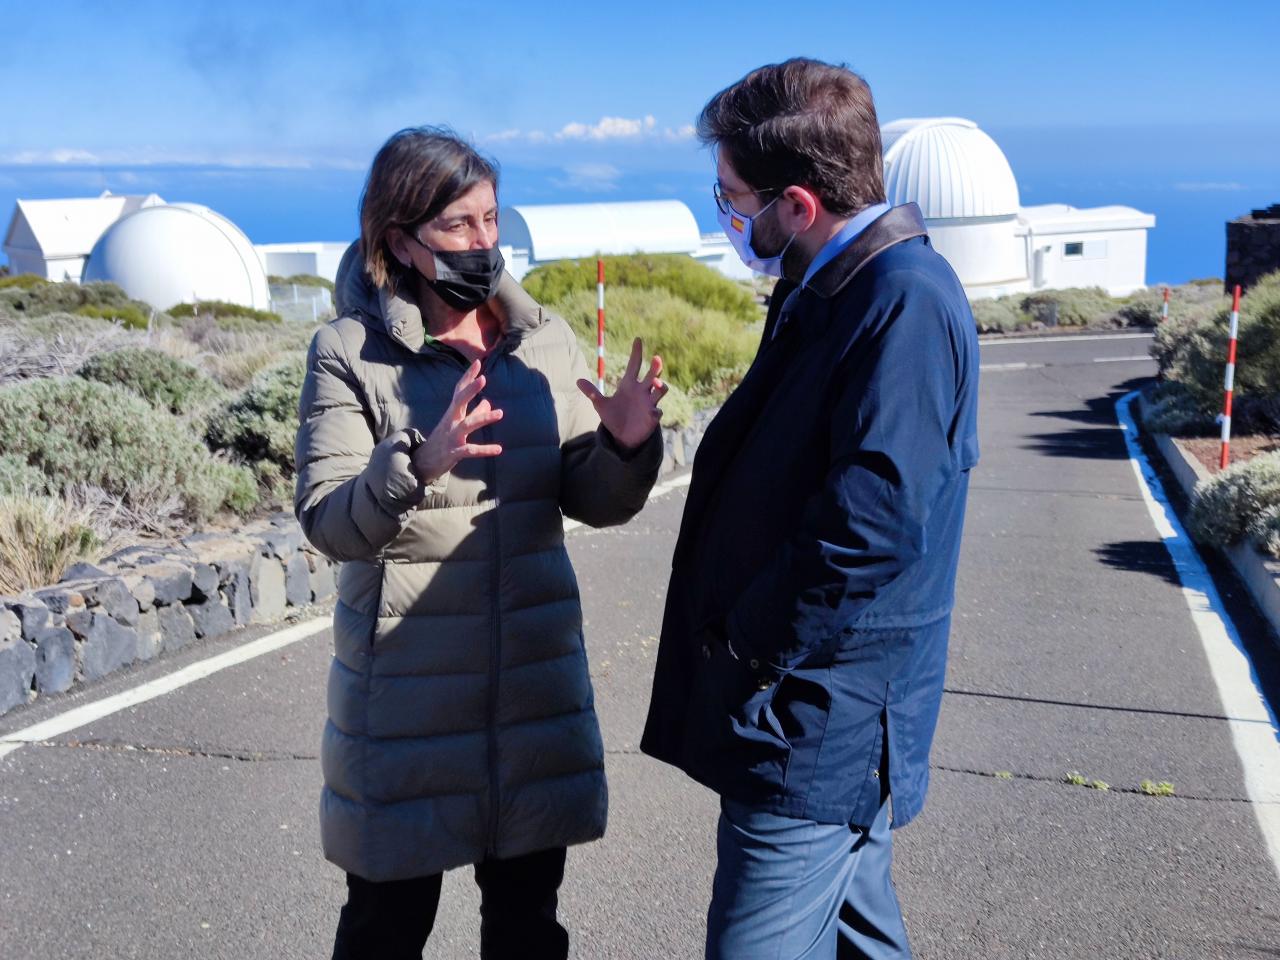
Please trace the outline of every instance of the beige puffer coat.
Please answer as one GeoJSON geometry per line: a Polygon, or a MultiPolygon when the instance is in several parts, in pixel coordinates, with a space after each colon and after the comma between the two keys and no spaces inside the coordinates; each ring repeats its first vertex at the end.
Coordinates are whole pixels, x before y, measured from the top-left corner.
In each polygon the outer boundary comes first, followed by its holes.
{"type": "Polygon", "coordinates": [[[424,345],[423,317],[413,301],[373,289],[352,247],[337,278],[339,318],[317,332],[310,350],[297,439],[296,513],[311,544],[341,563],[322,757],[321,835],[325,856],[343,869],[374,882],[422,876],[457,866],[594,840],[604,832],[607,800],[602,748],[585,653],[577,583],[564,544],[562,514],[596,527],[625,522],[641,509],[660,469],[662,447],[659,432],[635,455],[625,460],[574,383],[588,370],[570,327],[535,303],[508,275],[491,303],[503,323],[504,339],[484,360],[485,395],[505,418],[473,439],[504,445],[498,458],[465,460],[427,489],[409,471],[410,428],[428,434],[443,414],[466,362],[446,349],[424,345]]]}

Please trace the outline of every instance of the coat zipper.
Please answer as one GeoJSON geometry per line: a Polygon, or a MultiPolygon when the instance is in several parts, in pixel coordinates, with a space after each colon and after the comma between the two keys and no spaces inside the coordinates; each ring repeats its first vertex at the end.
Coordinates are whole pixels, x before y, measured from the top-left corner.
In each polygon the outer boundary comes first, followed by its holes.
{"type": "MultiPolygon", "coordinates": [[[[491,586],[493,599],[489,659],[489,686],[487,726],[488,742],[488,767],[490,804],[488,830],[486,842],[487,857],[496,857],[500,810],[500,796],[497,753],[498,747],[497,717],[500,679],[501,637],[501,543],[498,510],[501,503],[497,493],[496,458],[486,458],[486,472],[490,490],[494,498],[493,514],[491,524],[493,551],[491,586]]],[[[493,362],[483,362],[481,372],[487,376],[501,354],[496,350],[491,356],[493,362]]],[[[487,427],[485,442],[494,442],[496,427],[487,427]]]]}

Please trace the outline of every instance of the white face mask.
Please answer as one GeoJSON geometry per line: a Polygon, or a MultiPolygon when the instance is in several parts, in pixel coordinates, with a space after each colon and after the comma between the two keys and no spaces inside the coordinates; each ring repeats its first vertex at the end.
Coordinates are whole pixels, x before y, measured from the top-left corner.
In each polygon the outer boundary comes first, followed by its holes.
{"type": "Polygon", "coordinates": [[[754,271],[770,276],[781,278],[783,274],[782,259],[795,237],[793,233],[782,250],[776,256],[765,258],[759,256],[751,246],[753,222],[779,200],[780,194],[767,204],[753,217],[739,213],[729,204],[730,210],[726,212],[717,209],[718,220],[734,248],[746,266],[754,271]]]}

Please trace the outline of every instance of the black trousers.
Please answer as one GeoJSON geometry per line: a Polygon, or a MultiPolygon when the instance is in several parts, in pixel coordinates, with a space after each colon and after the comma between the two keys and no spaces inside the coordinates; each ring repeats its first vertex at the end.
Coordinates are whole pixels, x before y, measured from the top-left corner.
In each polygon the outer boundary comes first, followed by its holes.
{"type": "MultiPolygon", "coordinates": [[[[481,960],[566,960],[568,953],[568,934],[556,919],[559,886],[563,878],[567,850],[559,848],[507,860],[489,860],[475,865],[475,878],[481,892],[481,960]]],[[[347,873],[348,901],[341,910],[332,960],[419,960],[436,918],[443,874],[397,881],[373,882],[347,873]]]]}

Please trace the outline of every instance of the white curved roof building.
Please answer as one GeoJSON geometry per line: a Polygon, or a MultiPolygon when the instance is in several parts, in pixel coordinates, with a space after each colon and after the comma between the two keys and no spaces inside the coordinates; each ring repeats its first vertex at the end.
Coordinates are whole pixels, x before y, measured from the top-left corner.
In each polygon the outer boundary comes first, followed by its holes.
{"type": "Polygon", "coordinates": [[[954,117],[897,120],[882,127],[886,197],[893,204],[916,202],[923,212],[933,245],[952,265],[971,298],[996,296],[1045,288],[1100,286],[1113,295],[1123,295],[1145,285],[1146,231],[1155,225],[1155,217],[1132,208],[1119,206],[1079,209],[1059,204],[1023,207],[1014,172],[999,145],[972,121],[954,117]]]}
{"type": "Polygon", "coordinates": [[[676,253],[689,255],[732,276],[750,277],[750,272],[737,259],[723,234],[702,235],[690,208],[678,200],[507,206],[500,213],[500,242],[509,271],[518,279],[535,266],[553,261],[635,253],[676,253]]]}
{"type": "Polygon", "coordinates": [[[83,273],[84,281],[103,280],[119,284],[129,296],[163,310],[179,303],[218,300],[269,310],[270,302],[266,273],[249,239],[230,221],[204,205],[177,203],[140,209],[112,224],[94,245],[83,273]]]}

